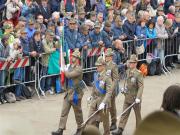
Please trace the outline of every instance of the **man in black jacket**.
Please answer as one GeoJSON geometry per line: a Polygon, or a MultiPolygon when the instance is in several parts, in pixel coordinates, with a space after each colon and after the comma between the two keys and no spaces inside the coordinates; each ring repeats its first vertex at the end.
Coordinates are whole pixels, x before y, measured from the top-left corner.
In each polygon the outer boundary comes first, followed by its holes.
{"type": "MultiPolygon", "coordinates": [[[[129,11],[127,13],[127,19],[123,25],[123,30],[125,34],[127,37],[126,39],[129,40],[137,40],[137,38],[135,34],[136,30],[135,15],[133,12],[129,11]]],[[[127,45],[125,49],[126,49],[130,52],[128,52],[129,54],[134,53],[135,53],[134,43],[133,41],[129,41],[128,46],[127,45]]]]}
{"type": "Polygon", "coordinates": [[[6,7],[6,1],[8,0],[0,0],[0,23],[3,19],[3,13],[6,7]]]}
{"type": "Polygon", "coordinates": [[[127,13],[127,19],[124,23],[123,28],[123,30],[127,37],[127,40],[136,40],[137,38],[135,35],[136,27],[135,18],[135,14],[133,12],[129,11],[127,13]]]}
{"type": "Polygon", "coordinates": [[[165,0],[164,3],[164,11],[166,15],[169,11],[169,7],[174,4],[174,0],[165,0]]]}
{"type": "Polygon", "coordinates": [[[51,10],[50,5],[48,5],[48,0],[41,0],[40,9],[39,10],[42,15],[43,15],[45,23],[46,22],[47,23],[50,18],[52,13],[51,10]]]}

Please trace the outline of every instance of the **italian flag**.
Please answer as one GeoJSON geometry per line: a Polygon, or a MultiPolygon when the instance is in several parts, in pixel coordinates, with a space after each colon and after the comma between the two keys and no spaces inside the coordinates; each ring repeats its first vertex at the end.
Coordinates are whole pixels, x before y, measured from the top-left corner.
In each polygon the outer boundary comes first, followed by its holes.
{"type": "Polygon", "coordinates": [[[72,63],[72,56],[73,50],[68,49],[68,45],[66,43],[65,45],[64,38],[64,26],[63,28],[62,35],[60,39],[60,60],[61,72],[60,76],[61,78],[61,82],[62,86],[64,86],[65,80],[65,73],[64,73],[66,65],[68,65],[72,63]]]}
{"type": "Polygon", "coordinates": [[[64,74],[65,68],[64,54],[63,48],[64,46],[64,28],[63,26],[62,35],[60,38],[60,62],[61,72],[60,76],[61,80],[60,78],[61,82],[61,85],[64,86],[65,80],[65,72],[64,74]]]}

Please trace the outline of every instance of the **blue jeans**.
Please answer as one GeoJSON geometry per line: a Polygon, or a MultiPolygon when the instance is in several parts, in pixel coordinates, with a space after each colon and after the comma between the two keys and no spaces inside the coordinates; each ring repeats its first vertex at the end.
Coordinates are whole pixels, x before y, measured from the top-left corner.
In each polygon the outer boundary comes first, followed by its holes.
{"type": "Polygon", "coordinates": [[[2,93],[4,89],[5,88],[1,87],[2,86],[6,85],[5,84],[5,80],[7,75],[7,72],[3,70],[0,70],[0,89],[0,93],[2,93]]]}
{"type": "MultiPolygon", "coordinates": [[[[41,87],[42,90],[45,91],[52,89],[51,88],[51,77],[46,77],[48,78],[43,78],[40,83],[41,87]]],[[[41,77],[44,76],[48,75],[48,67],[44,66],[42,66],[41,73],[41,77]]]]}
{"type": "Polygon", "coordinates": [[[164,59],[164,53],[165,53],[164,49],[161,49],[155,48],[154,53],[155,57],[159,57],[161,61],[162,63],[164,59]]]}
{"type": "MultiPolygon", "coordinates": [[[[17,81],[22,82],[24,81],[25,75],[24,68],[17,68],[16,70],[15,68],[14,75],[13,79],[17,81]]],[[[17,97],[22,96],[23,85],[21,84],[17,85],[15,87],[15,93],[17,97]]]]}

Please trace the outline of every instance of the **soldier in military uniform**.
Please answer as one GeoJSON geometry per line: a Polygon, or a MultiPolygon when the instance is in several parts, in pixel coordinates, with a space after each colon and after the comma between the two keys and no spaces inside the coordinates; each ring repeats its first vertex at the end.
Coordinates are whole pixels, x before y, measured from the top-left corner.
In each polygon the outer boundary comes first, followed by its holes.
{"type": "Polygon", "coordinates": [[[116,117],[117,119],[116,109],[115,98],[118,93],[118,84],[119,80],[118,69],[117,65],[113,62],[113,56],[114,54],[111,48],[108,48],[105,54],[106,66],[107,73],[111,76],[112,80],[113,81],[115,85],[114,84],[113,91],[111,101],[111,106],[110,110],[111,118],[111,125],[110,129],[111,131],[116,129],[117,128],[116,124],[117,120],[116,117]]]}
{"type": "Polygon", "coordinates": [[[83,96],[82,85],[82,78],[83,76],[82,69],[79,64],[80,54],[81,53],[77,50],[75,50],[72,55],[72,63],[66,70],[68,71],[65,71],[65,76],[67,79],[67,90],[65,94],[62,111],[61,114],[59,128],[56,132],[52,132],[52,135],[63,135],[63,131],[66,127],[67,120],[68,116],[71,106],[73,107],[75,115],[77,126],[77,130],[75,134],[76,135],[81,135],[81,131],[80,129],[81,125],[83,122],[83,115],[81,105],[81,101],[83,96]]]}
{"type": "Polygon", "coordinates": [[[105,62],[102,56],[100,56],[96,62],[95,64],[97,68],[97,74],[95,74],[94,79],[94,86],[92,92],[91,97],[88,98],[92,100],[90,108],[89,115],[90,116],[95,112],[98,110],[99,110],[99,113],[98,113],[91,118],[88,123],[90,125],[96,125],[98,120],[103,122],[104,132],[104,134],[102,135],[110,135],[109,120],[109,109],[111,105],[111,99],[113,90],[112,88],[114,84],[113,83],[111,78],[109,74],[106,73],[106,67],[105,62]]]}
{"type": "MultiPolygon", "coordinates": [[[[125,99],[123,107],[123,111],[125,110],[131,105],[135,102],[136,103],[133,107],[135,113],[136,119],[136,128],[139,123],[140,123],[141,119],[141,104],[143,89],[144,86],[143,81],[143,76],[140,71],[136,68],[138,60],[136,56],[137,55],[131,55],[129,62],[129,69],[127,71],[127,76],[126,80],[127,86],[127,91],[123,94],[125,95],[125,99]]],[[[118,129],[112,132],[113,135],[122,135],[122,133],[124,129],[131,111],[131,109],[130,108],[127,112],[122,115],[119,124],[118,129]]]]}

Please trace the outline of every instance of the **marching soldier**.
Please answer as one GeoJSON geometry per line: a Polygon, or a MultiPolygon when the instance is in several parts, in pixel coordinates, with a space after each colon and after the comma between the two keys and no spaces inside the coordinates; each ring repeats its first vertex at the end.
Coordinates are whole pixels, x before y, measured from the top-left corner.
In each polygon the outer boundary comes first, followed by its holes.
{"type": "Polygon", "coordinates": [[[71,106],[73,107],[77,124],[77,130],[75,134],[76,135],[81,135],[81,125],[83,122],[83,115],[81,105],[81,101],[83,96],[82,85],[82,75],[83,77],[82,69],[79,64],[80,54],[81,53],[77,50],[75,50],[72,55],[72,63],[67,70],[66,72],[65,70],[65,77],[66,77],[68,81],[67,82],[67,90],[65,94],[62,111],[61,114],[59,128],[56,132],[52,132],[52,135],[63,135],[63,131],[66,127],[67,120],[68,116],[71,106]]]}
{"type": "MultiPolygon", "coordinates": [[[[123,111],[125,110],[131,105],[135,102],[136,103],[133,107],[135,113],[136,119],[136,128],[139,123],[140,123],[141,119],[141,103],[143,90],[144,86],[143,81],[143,76],[140,71],[136,68],[138,60],[136,56],[137,55],[131,55],[129,62],[129,69],[127,71],[127,80],[126,78],[127,86],[127,90],[125,93],[124,91],[125,99],[123,107],[123,111]]],[[[118,129],[112,132],[113,135],[122,135],[122,133],[124,129],[128,119],[129,115],[131,111],[131,109],[130,108],[127,112],[122,115],[119,124],[118,129]]]]}
{"type": "Polygon", "coordinates": [[[111,106],[110,110],[111,118],[111,122],[110,131],[115,130],[117,128],[116,124],[117,120],[116,117],[117,119],[116,109],[115,98],[118,93],[118,82],[119,80],[118,69],[117,65],[113,62],[113,56],[114,54],[111,48],[108,48],[105,54],[106,66],[107,73],[111,76],[113,83],[114,81],[114,85],[111,101],[111,106]]]}
{"type": "Polygon", "coordinates": [[[91,97],[88,97],[92,99],[92,100],[90,108],[89,115],[90,116],[95,112],[98,110],[99,110],[99,113],[98,113],[93,117],[89,120],[88,124],[92,125],[96,125],[98,121],[99,122],[102,121],[103,123],[104,130],[104,134],[102,135],[110,135],[109,120],[109,111],[113,89],[112,90],[113,85],[114,85],[110,76],[106,71],[106,66],[102,56],[100,56],[96,62],[95,64],[97,68],[98,73],[95,75],[94,80],[94,86],[93,88],[91,97]]]}

